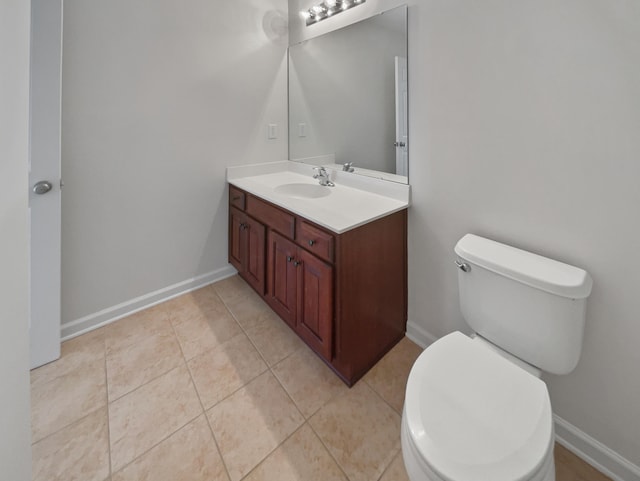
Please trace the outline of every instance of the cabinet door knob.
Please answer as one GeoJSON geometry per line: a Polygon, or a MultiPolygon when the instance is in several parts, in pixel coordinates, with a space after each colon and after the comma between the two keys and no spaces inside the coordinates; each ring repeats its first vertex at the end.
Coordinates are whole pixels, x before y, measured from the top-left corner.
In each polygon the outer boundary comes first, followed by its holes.
{"type": "Polygon", "coordinates": [[[302,263],[298,261],[294,261],[294,266],[297,267],[302,263]]]}
{"type": "Polygon", "coordinates": [[[290,262],[294,259],[290,256],[287,256],[286,258],[287,262],[290,262]]]}
{"type": "Polygon", "coordinates": [[[309,240],[308,242],[309,246],[313,246],[316,242],[315,240],[309,240]]]}
{"type": "Polygon", "coordinates": [[[243,230],[244,230],[248,227],[247,224],[243,223],[240,224],[240,229],[243,230]]]}

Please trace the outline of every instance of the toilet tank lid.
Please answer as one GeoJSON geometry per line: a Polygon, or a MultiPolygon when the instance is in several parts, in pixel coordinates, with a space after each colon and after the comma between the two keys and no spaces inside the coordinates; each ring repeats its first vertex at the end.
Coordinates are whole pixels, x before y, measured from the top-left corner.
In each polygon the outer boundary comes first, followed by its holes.
{"type": "Polygon", "coordinates": [[[467,234],[455,245],[455,252],[458,256],[466,261],[506,277],[538,289],[563,297],[575,299],[587,298],[591,292],[593,282],[590,276],[585,270],[482,237],[472,234],[467,234]]]}

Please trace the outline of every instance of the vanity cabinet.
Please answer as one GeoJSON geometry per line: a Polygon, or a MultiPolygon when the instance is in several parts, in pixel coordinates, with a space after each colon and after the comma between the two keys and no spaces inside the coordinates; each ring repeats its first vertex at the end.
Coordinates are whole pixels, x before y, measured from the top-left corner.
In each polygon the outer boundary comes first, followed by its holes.
{"type": "Polygon", "coordinates": [[[272,230],[268,235],[267,272],[267,302],[282,319],[286,321],[311,348],[326,359],[331,359],[333,312],[333,267],[272,230]]]}
{"type": "Polygon", "coordinates": [[[405,335],[407,304],[406,209],[394,213],[339,234],[330,231],[305,218],[230,185],[229,240],[229,261],[270,306],[348,385],[352,385],[405,335]]]}
{"type": "Polygon", "coordinates": [[[297,297],[298,293],[297,284],[298,267],[297,254],[297,245],[271,230],[268,235],[267,247],[267,301],[274,311],[294,329],[296,329],[297,309],[297,297]]]}
{"type": "Polygon", "coordinates": [[[229,261],[238,271],[240,276],[244,278],[259,294],[264,295],[265,289],[265,235],[266,229],[263,224],[235,208],[231,206],[229,216],[229,261]]]}

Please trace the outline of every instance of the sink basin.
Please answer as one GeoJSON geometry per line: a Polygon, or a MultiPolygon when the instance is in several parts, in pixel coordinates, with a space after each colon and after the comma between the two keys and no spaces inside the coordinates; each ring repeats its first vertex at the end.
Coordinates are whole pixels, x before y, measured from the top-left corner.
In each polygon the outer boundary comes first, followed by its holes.
{"type": "Polygon", "coordinates": [[[278,186],[274,190],[276,193],[296,198],[311,199],[325,197],[331,194],[331,188],[317,184],[301,183],[289,183],[278,186]]]}

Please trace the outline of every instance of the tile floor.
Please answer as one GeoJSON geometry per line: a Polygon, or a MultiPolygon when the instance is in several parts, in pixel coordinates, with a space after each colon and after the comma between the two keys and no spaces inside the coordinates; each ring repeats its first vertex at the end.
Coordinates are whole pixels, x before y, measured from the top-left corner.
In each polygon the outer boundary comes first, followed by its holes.
{"type": "MultiPolygon", "coordinates": [[[[352,389],[347,388],[287,327],[239,277],[233,277],[130,316],[115,323],[63,343],[61,359],[32,372],[33,479],[51,481],[273,481],[407,481],[400,451],[400,420],[406,377],[421,348],[405,338],[352,389]]],[[[608,479],[559,446],[556,450],[558,481],[602,481],[608,479]]]]}

